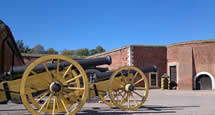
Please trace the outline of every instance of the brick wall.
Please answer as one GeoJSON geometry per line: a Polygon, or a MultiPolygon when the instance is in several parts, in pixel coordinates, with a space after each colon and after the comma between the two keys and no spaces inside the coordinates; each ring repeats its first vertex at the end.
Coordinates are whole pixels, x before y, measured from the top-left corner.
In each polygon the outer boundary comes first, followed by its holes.
{"type": "Polygon", "coordinates": [[[22,56],[26,65],[28,65],[35,61],[35,60],[39,58],[39,56],[22,56]]]}
{"type": "MultiPolygon", "coordinates": [[[[131,49],[133,49],[133,65],[139,67],[144,67],[156,65],[158,68],[157,77],[158,75],[158,87],[160,87],[161,76],[165,73],[166,73],[166,47],[161,47],[151,46],[153,47],[147,46],[135,46],[131,49]]],[[[146,74],[146,75],[148,78],[149,80],[149,74],[146,74]]]]}
{"type": "MultiPolygon", "coordinates": [[[[110,67],[110,69],[117,69],[120,67],[128,65],[132,65],[138,67],[143,67],[157,65],[158,69],[158,74],[157,72],[158,78],[158,89],[160,86],[160,82],[161,78],[160,78],[165,72],[166,74],[166,47],[164,46],[160,47],[154,46],[139,46],[133,45],[129,46],[126,46],[122,48],[117,49],[112,51],[97,55],[92,57],[102,57],[108,55],[110,55],[112,58],[112,63],[110,66],[106,66],[106,67],[110,67]]],[[[148,78],[148,74],[144,74],[147,76],[148,78]]],[[[141,82],[140,84],[142,84],[141,82]]]]}
{"type": "Polygon", "coordinates": [[[116,50],[108,52],[105,52],[105,53],[93,56],[93,58],[99,57],[103,57],[109,55],[112,57],[112,64],[109,66],[110,65],[105,65],[101,67],[109,67],[110,71],[111,70],[114,69],[118,69],[120,67],[124,67],[122,66],[128,65],[128,47],[123,47],[125,48],[120,48],[116,50]]]}
{"type": "Polygon", "coordinates": [[[194,43],[183,44],[173,45],[169,45],[167,48],[167,56],[168,64],[175,63],[177,64],[178,76],[177,74],[178,80],[178,89],[192,90],[194,86],[194,76],[200,72],[207,72],[215,76],[215,42],[198,42],[194,43]]]}

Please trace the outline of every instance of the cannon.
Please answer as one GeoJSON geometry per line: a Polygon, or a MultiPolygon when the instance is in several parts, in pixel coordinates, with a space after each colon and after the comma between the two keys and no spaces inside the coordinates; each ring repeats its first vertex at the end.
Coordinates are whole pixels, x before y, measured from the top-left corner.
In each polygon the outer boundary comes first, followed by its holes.
{"type": "Polygon", "coordinates": [[[112,107],[117,107],[123,110],[135,110],[139,108],[145,101],[147,99],[149,87],[148,85],[148,81],[144,73],[157,71],[156,66],[140,68],[129,66],[122,67],[116,70],[109,70],[106,68],[96,67],[100,65],[111,64],[111,57],[109,56],[98,58],[87,59],[81,60],[74,60],[68,57],[60,55],[47,55],[49,56],[44,56],[36,60],[28,66],[23,66],[11,67],[10,72],[1,73],[0,78],[0,102],[5,103],[9,100],[21,97],[22,102],[27,109],[34,115],[47,114],[45,113],[54,114],[65,112],[68,115],[72,115],[77,113],[83,106],[87,101],[94,97],[98,97],[106,104],[112,107]]]}

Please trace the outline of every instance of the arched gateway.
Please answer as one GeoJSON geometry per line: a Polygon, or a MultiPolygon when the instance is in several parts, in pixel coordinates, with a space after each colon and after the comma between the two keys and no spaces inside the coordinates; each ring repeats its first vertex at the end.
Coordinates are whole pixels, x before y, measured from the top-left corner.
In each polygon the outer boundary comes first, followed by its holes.
{"type": "Polygon", "coordinates": [[[194,89],[201,90],[209,90],[213,89],[214,91],[215,87],[215,82],[214,78],[210,73],[206,72],[199,72],[194,78],[194,89]]]}

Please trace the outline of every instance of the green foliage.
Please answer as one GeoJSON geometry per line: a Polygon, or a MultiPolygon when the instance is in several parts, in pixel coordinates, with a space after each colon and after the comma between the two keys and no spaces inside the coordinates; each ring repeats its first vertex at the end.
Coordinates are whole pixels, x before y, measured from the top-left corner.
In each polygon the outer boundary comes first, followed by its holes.
{"type": "Polygon", "coordinates": [[[91,49],[90,51],[90,55],[92,55],[97,54],[97,50],[95,49],[91,49]]]}
{"type": "Polygon", "coordinates": [[[89,56],[89,50],[86,48],[82,48],[84,49],[80,49],[76,50],[77,57],[78,56],[89,56]]]}
{"type": "Polygon", "coordinates": [[[75,50],[69,50],[65,49],[60,53],[63,55],[71,56],[75,54],[75,50]]]}
{"type": "Polygon", "coordinates": [[[97,49],[91,49],[89,54],[92,55],[94,55],[100,53],[105,52],[105,49],[101,46],[100,45],[95,48],[97,49]]]}
{"type": "Polygon", "coordinates": [[[97,54],[98,53],[106,52],[105,51],[105,49],[101,46],[100,45],[96,47],[97,54]]]}
{"type": "Polygon", "coordinates": [[[18,48],[21,54],[22,53],[31,53],[33,51],[26,45],[24,45],[23,40],[17,40],[16,43],[18,48]]]}
{"type": "MultiPolygon", "coordinates": [[[[54,48],[50,48],[47,50],[45,50],[43,46],[39,44],[34,46],[32,49],[27,46],[27,45],[25,46],[23,42],[23,40],[17,40],[16,42],[20,52],[23,53],[41,54],[58,54],[58,50],[57,52],[54,48]]],[[[75,50],[69,50],[65,49],[62,51],[61,52],[62,55],[73,56],[86,57],[84,56],[94,55],[100,53],[105,52],[105,49],[101,46],[100,45],[95,48],[97,49],[93,49],[89,50],[87,48],[83,48],[75,50]]]]}
{"type": "Polygon", "coordinates": [[[47,54],[58,54],[58,51],[54,50],[53,48],[49,48],[47,51],[47,54]]]}
{"type": "Polygon", "coordinates": [[[32,53],[32,49],[27,46],[24,46],[25,51],[21,53],[32,53]]]}

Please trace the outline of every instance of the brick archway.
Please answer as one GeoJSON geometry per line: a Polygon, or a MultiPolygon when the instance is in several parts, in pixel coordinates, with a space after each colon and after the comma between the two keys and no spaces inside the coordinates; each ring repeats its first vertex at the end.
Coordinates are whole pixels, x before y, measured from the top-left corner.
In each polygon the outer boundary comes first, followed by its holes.
{"type": "Polygon", "coordinates": [[[212,90],[215,90],[215,79],[214,78],[210,73],[206,72],[199,72],[199,73],[195,75],[194,80],[194,89],[196,89],[196,84],[197,86],[196,82],[197,78],[201,76],[202,75],[208,75],[210,78],[212,82],[212,90]]]}

